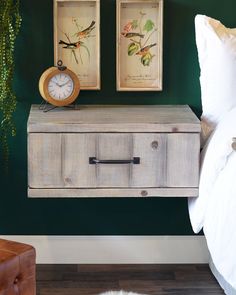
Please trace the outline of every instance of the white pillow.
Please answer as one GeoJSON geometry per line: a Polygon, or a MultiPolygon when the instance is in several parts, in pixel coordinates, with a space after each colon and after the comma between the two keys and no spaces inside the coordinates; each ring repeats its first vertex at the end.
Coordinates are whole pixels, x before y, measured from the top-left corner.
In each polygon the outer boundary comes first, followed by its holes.
{"type": "MultiPolygon", "coordinates": [[[[189,211],[192,227],[195,233],[198,233],[202,228],[204,224],[205,220],[206,213],[208,205],[211,206],[212,198],[216,197],[212,193],[215,189],[216,184],[218,186],[219,177],[222,177],[221,173],[228,164],[230,157],[236,153],[232,148],[232,138],[234,138],[236,133],[235,127],[236,125],[236,108],[234,108],[228,112],[220,122],[212,133],[204,147],[201,153],[201,166],[199,188],[199,194],[198,198],[189,198],[189,211]]],[[[232,182],[232,187],[236,185],[232,182]]]]}
{"type": "Polygon", "coordinates": [[[236,28],[233,29],[227,28],[219,21],[204,15],[196,15],[195,20],[196,42],[201,73],[200,74],[201,96],[203,113],[201,118],[203,123],[204,129],[202,134],[205,140],[209,135],[210,131],[214,129],[224,115],[236,105],[236,28]]]}

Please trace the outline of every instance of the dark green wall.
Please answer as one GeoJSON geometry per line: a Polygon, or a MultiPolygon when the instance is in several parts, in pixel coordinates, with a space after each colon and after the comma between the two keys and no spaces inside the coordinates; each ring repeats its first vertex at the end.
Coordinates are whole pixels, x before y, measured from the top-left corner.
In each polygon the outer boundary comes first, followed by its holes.
{"type": "MultiPolygon", "coordinates": [[[[17,136],[10,140],[11,155],[9,166],[9,176],[5,175],[1,164],[0,228],[0,234],[44,234],[107,235],[187,235],[192,234],[187,211],[187,200],[183,198],[179,199],[169,198],[129,199],[27,199],[27,138],[26,127],[30,104],[41,102],[37,84],[42,71],[53,64],[53,30],[52,23],[53,17],[52,0],[42,0],[38,1],[26,0],[20,0],[23,22],[20,34],[17,41],[16,56],[16,68],[14,85],[18,100],[18,105],[15,117],[17,128],[17,136]]],[[[115,0],[101,0],[101,40],[102,90],[93,92],[82,91],[78,102],[82,104],[189,104],[199,116],[201,110],[199,80],[199,71],[194,36],[194,16],[198,13],[205,14],[219,19],[228,26],[236,26],[236,0],[221,1],[217,0],[164,0],[164,90],[160,92],[122,93],[116,92],[115,81],[115,0]]]]}

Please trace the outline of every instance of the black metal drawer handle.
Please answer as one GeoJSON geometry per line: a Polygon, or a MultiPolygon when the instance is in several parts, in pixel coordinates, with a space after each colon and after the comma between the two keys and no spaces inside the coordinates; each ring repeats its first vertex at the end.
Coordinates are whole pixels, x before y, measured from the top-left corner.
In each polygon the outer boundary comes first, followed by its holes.
{"type": "Polygon", "coordinates": [[[129,160],[99,160],[95,157],[89,157],[89,164],[132,164],[130,163],[135,164],[140,164],[140,157],[133,157],[133,159],[129,160]]]}

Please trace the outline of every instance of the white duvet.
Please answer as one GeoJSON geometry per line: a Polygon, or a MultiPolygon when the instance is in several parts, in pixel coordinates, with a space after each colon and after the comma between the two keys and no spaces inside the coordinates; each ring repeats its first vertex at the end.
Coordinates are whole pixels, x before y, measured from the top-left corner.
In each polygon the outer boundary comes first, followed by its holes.
{"type": "Polygon", "coordinates": [[[203,228],[204,233],[206,238],[210,254],[215,267],[222,277],[232,288],[230,294],[236,294],[236,152],[232,148],[232,138],[236,137],[236,107],[224,116],[209,139],[204,148],[201,155],[201,168],[199,190],[199,198],[189,198],[189,213],[192,226],[195,233],[197,233],[203,228]]]}

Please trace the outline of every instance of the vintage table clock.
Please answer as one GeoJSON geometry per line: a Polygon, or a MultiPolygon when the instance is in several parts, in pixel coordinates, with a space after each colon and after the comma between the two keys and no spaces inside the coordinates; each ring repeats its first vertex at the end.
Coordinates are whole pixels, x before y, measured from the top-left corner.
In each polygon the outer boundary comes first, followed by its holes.
{"type": "Polygon", "coordinates": [[[41,76],[39,82],[39,90],[41,95],[45,101],[55,106],[61,107],[66,106],[71,104],[75,101],[79,94],[80,90],[80,83],[79,79],[75,73],[67,68],[68,67],[63,66],[62,61],[58,61],[58,67],[51,67],[46,70],[41,76]]]}

